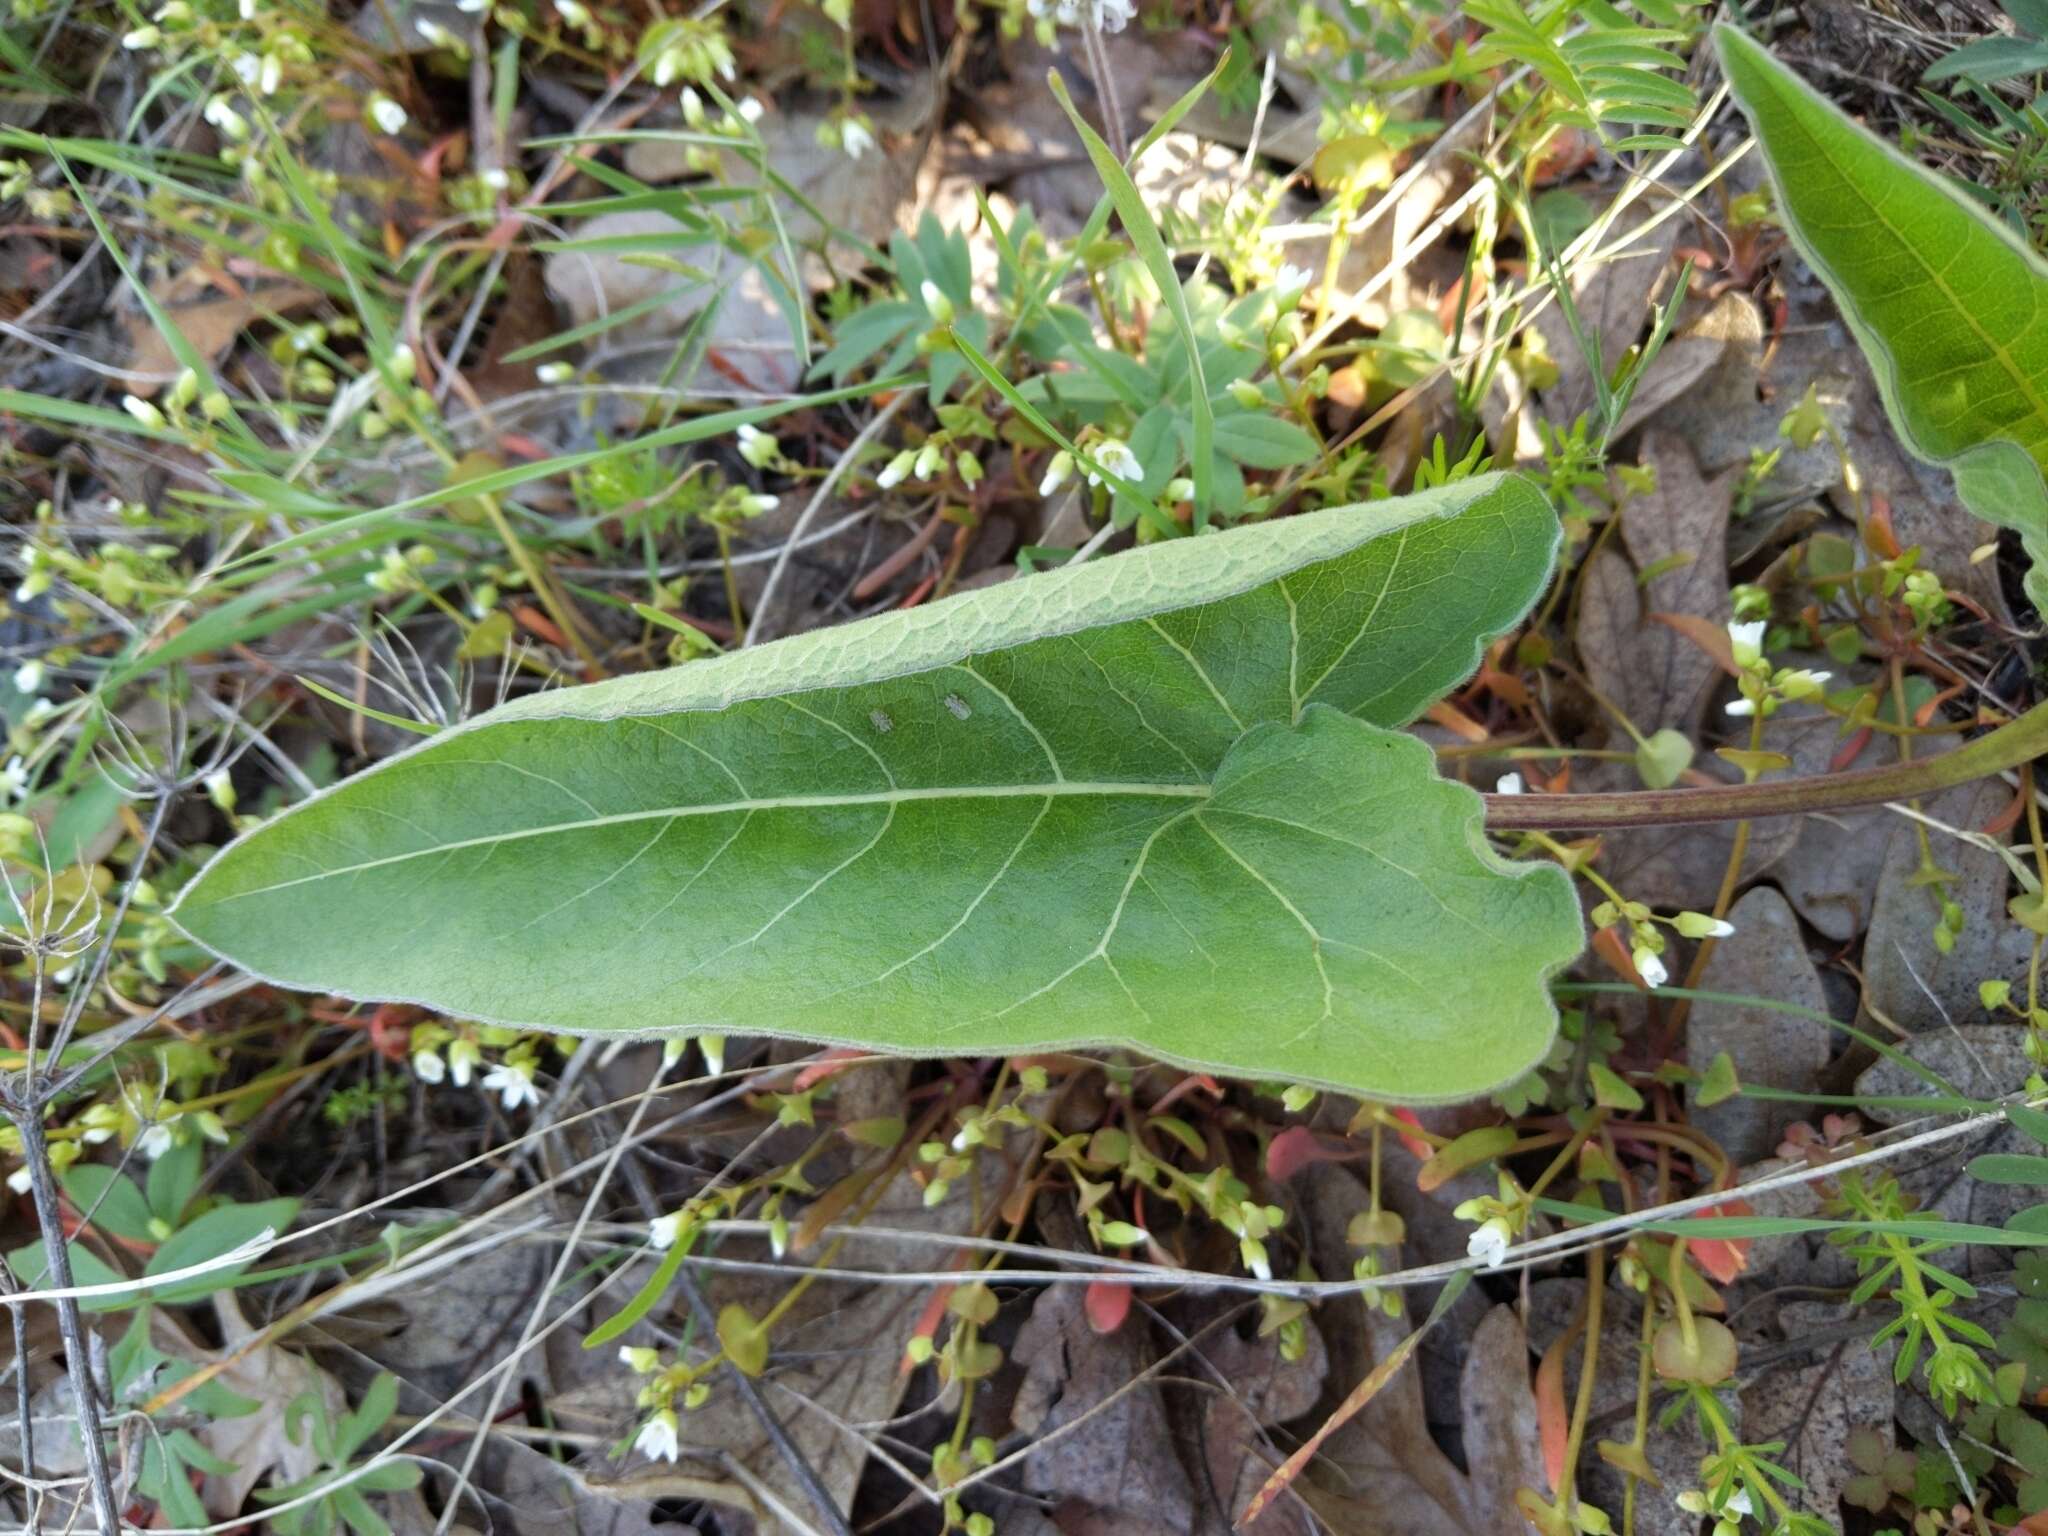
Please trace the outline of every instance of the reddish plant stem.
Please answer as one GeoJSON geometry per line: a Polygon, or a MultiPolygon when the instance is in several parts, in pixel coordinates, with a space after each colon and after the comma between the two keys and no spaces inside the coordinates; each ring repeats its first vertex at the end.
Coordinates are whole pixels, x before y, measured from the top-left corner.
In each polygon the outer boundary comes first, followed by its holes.
{"type": "Polygon", "coordinates": [[[1557,795],[1483,795],[1488,831],[1537,830],[1575,832],[1754,819],[1848,809],[1911,799],[2008,771],[2048,753],[2048,704],[2043,705],[1943,756],[1900,763],[1881,768],[1752,784],[1671,790],[1557,795]]]}

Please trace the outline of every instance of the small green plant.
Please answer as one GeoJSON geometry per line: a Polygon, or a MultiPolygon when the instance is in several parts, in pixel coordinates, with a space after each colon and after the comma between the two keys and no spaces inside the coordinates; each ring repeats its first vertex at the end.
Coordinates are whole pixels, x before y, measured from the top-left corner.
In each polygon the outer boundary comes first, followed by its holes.
{"type": "Polygon", "coordinates": [[[261,1504],[275,1507],[268,1522],[284,1536],[331,1536],[344,1527],[356,1536],[389,1536],[390,1526],[367,1502],[366,1493],[405,1491],[419,1486],[423,1476],[418,1466],[406,1459],[356,1467],[358,1453],[390,1420],[397,1408],[398,1380],[386,1371],[373,1379],[358,1405],[335,1420],[321,1395],[310,1391],[292,1400],[284,1410],[284,1434],[294,1445],[308,1445],[320,1456],[321,1468],[300,1481],[255,1491],[261,1504]]]}

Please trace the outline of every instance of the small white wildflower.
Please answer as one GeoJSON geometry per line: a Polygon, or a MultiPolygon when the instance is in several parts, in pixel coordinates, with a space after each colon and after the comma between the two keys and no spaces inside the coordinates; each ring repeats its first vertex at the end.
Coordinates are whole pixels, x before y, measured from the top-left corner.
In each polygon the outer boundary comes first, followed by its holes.
{"type": "Polygon", "coordinates": [[[464,1038],[457,1038],[447,1046],[447,1056],[450,1081],[458,1088],[466,1088],[470,1085],[473,1068],[481,1061],[481,1051],[474,1041],[464,1038]]]}
{"type": "Polygon", "coordinates": [[[736,433],[739,454],[746,463],[758,469],[766,469],[782,457],[782,446],[776,438],[747,422],[739,426],[736,433]]]}
{"type": "Polygon", "coordinates": [[[262,59],[257,81],[257,91],[264,96],[274,95],[282,82],[282,61],[276,54],[266,54],[262,59]]]}
{"type": "Polygon", "coordinates": [[[166,1124],[156,1123],[145,1127],[137,1138],[136,1147],[148,1160],[154,1162],[173,1149],[176,1144],[176,1139],[170,1128],[166,1124]]]}
{"type": "Polygon", "coordinates": [[[1635,969],[1645,985],[1652,989],[1660,988],[1669,978],[1669,973],[1659,956],[1646,948],[1639,946],[1632,951],[1631,959],[1635,969]]]}
{"type": "Polygon", "coordinates": [[[19,666],[13,674],[13,684],[16,690],[23,694],[35,694],[40,692],[47,678],[47,666],[39,659],[32,659],[19,666]]]}
{"type": "Polygon", "coordinates": [[[408,114],[399,103],[387,95],[379,93],[371,96],[366,104],[366,112],[369,118],[382,133],[394,135],[400,132],[408,123],[408,114]]]}
{"type": "Polygon", "coordinates": [[[505,1063],[490,1068],[481,1080],[480,1090],[487,1093],[495,1091],[500,1094],[503,1110],[510,1112],[526,1105],[539,1105],[540,1096],[534,1082],[533,1069],[530,1065],[517,1065],[505,1063]]]}
{"type": "Polygon", "coordinates": [[[32,728],[57,712],[57,707],[49,698],[38,697],[33,700],[23,716],[21,724],[32,728]]]}
{"type": "Polygon", "coordinates": [[[235,809],[236,795],[229,769],[221,768],[206,775],[202,782],[211,802],[224,813],[230,813],[235,809]]]}
{"type": "Polygon", "coordinates": [[[1490,1269],[1499,1267],[1505,1262],[1513,1233],[1504,1218],[1496,1216],[1481,1224],[1468,1238],[1468,1257],[1479,1259],[1490,1269]]]}
{"type": "Polygon", "coordinates": [[[1797,701],[1809,698],[1820,693],[1833,674],[1829,671],[1798,668],[1782,670],[1773,680],[1773,685],[1787,701],[1797,701]]]}
{"type": "Polygon", "coordinates": [[[593,23],[593,18],[588,9],[577,0],[555,0],[555,10],[564,22],[579,29],[589,29],[593,23]]]}
{"type": "Polygon", "coordinates": [[[129,31],[122,36],[121,43],[124,49],[132,50],[143,50],[158,46],[162,40],[161,30],[152,24],[129,31]]]}
{"type": "Polygon", "coordinates": [[[505,191],[510,185],[510,176],[508,171],[502,167],[493,166],[484,168],[478,172],[478,179],[487,188],[494,191],[505,191]]]}
{"type": "Polygon", "coordinates": [[[23,1166],[10,1173],[7,1180],[8,1188],[17,1194],[22,1195],[29,1193],[31,1186],[31,1177],[27,1167],[23,1166]]]}
{"type": "Polygon", "coordinates": [[[443,1082],[447,1075],[447,1065],[438,1053],[429,1049],[412,1053],[410,1061],[413,1072],[421,1081],[430,1085],[437,1085],[443,1082]]]}
{"type": "Polygon", "coordinates": [[[1731,923],[1700,912],[1684,911],[1677,915],[1673,923],[1680,934],[1688,939],[1723,938],[1732,936],[1736,930],[1731,923]]]}
{"type": "Polygon", "coordinates": [[[955,309],[951,300],[935,282],[928,278],[920,283],[920,298],[936,323],[943,325],[950,324],[955,317],[955,309]]]}
{"type": "Polygon", "coordinates": [[[680,1213],[670,1213],[649,1222],[649,1245],[658,1251],[665,1251],[673,1247],[680,1235],[681,1221],[680,1213]]]}
{"type": "Polygon", "coordinates": [[[246,86],[253,86],[257,83],[261,70],[261,60],[253,54],[242,52],[230,58],[230,67],[239,80],[246,86]]]}
{"type": "Polygon", "coordinates": [[[1039,485],[1040,497],[1050,497],[1072,476],[1075,466],[1074,455],[1062,449],[1053,456],[1039,485]]]}
{"type": "Polygon", "coordinates": [[[8,759],[4,768],[0,768],[0,790],[9,802],[21,799],[25,794],[30,783],[31,775],[24,759],[17,755],[8,759]]]}
{"type": "Polygon", "coordinates": [[[939,446],[933,443],[927,443],[919,451],[913,465],[913,476],[921,480],[935,476],[944,467],[944,456],[939,446]]]}
{"type": "Polygon", "coordinates": [[[1725,707],[1725,714],[1731,717],[1749,717],[1754,715],[1756,711],[1755,701],[1745,698],[1739,698],[1728,703],[1725,707]]]}
{"type": "MultiPolygon", "coordinates": [[[[151,402],[131,394],[122,396],[121,404],[124,411],[144,427],[161,429],[166,425],[162,412],[151,402]]],[[[211,119],[211,106],[207,112],[211,119]]]]}
{"type": "MultiPolygon", "coordinates": [[[[1134,452],[1120,439],[1105,437],[1094,446],[1093,457],[1100,468],[1128,481],[1142,481],[1144,469],[1134,452]]],[[[1088,483],[1095,485],[1102,483],[1102,476],[1091,471],[1088,483]]]]}
{"type": "Polygon", "coordinates": [[[877,488],[885,490],[892,488],[910,476],[918,456],[913,450],[905,449],[893,457],[877,477],[877,488]]]}
{"type": "Polygon", "coordinates": [[[1283,294],[1290,293],[1298,295],[1308,289],[1314,281],[1313,274],[1306,268],[1287,262],[1281,268],[1275,280],[1275,288],[1283,294]]]}
{"type": "Polygon", "coordinates": [[[637,1375],[649,1375],[659,1368],[659,1355],[655,1349],[645,1346],[620,1346],[618,1359],[637,1375]]]}
{"type": "Polygon", "coordinates": [[[684,60],[679,50],[669,48],[656,57],[651,74],[652,81],[658,89],[664,89],[674,81],[682,71],[684,60]]]}
{"type": "Polygon", "coordinates": [[[463,50],[461,40],[447,28],[427,17],[420,17],[415,20],[415,28],[419,35],[432,46],[463,50]]]}
{"type": "Polygon", "coordinates": [[[707,114],[702,97],[692,86],[685,86],[679,94],[679,104],[686,125],[694,129],[701,129],[705,126],[707,114]]]}
{"type": "Polygon", "coordinates": [[[491,0],[455,0],[457,9],[466,14],[474,15],[483,13],[489,6],[491,0]]]}
{"type": "Polygon", "coordinates": [[[707,1034],[698,1038],[699,1047],[709,1073],[714,1076],[723,1074],[725,1067],[725,1036],[718,1034],[707,1034]]]}
{"type": "Polygon", "coordinates": [[[634,1442],[634,1449],[649,1458],[675,1462],[679,1455],[679,1423],[676,1415],[671,1409],[662,1409],[649,1418],[640,1428],[634,1442]]]}
{"type": "Polygon", "coordinates": [[[1260,1281],[1270,1281],[1272,1276],[1268,1254],[1263,1242],[1253,1238],[1247,1237],[1240,1240],[1241,1257],[1247,1269],[1260,1281]]]}
{"type": "Polygon", "coordinates": [[[238,0],[238,15],[242,21],[254,21],[258,11],[258,0],[238,0]]]}
{"type": "MultiPolygon", "coordinates": [[[[209,99],[203,113],[204,118],[226,138],[236,143],[247,138],[249,130],[247,121],[235,110],[228,96],[217,94],[209,99]]],[[[124,408],[128,408],[128,401],[134,397],[124,397],[124,408]]]]}
{"type": "Polygon", "coordinates": [[[552,386],[562,384],[572,378],[575,370],[572,364],[562,361],[556,361],[541,365],[536,371],[537,377],[541,383],[552,386]]]}
{"type": "Polygon", "coordinates": [[[850,119],[842,126],[840,146],[849,158],[857,160],[876,147],[875,137],[860,119],[850,119]]]}
{"type": "Polygon", "coordinates": [[[1498,779],[1496,786],[1496,793],[1504,795],[1519,795],[1525,793],[1526,787],[1523,777],[1517,772],[1509,772],[1498,779]]]}
{"type": "Polygon", "coordinates": [[[771,494],[761,493],[748,495],[743,498],[744,505],[753,515],[761,515],[775,510],[779,504],[779,499],[771,494]]]}
{"type": "Polygon", "coordinates": [[[1767,620],[1757,620],[1748,622],[1730,621],[1727,627],[1734,662],[1738,668],[1746,669],[1754,665],[1761,659],[1763,643],[1767,628],[1767,620]]]}
{"type": "Polygon", "coordinates": [[[1723,1507],[1724,1513],[1746,1516],[1753,1513],[1753,1506],[1747,1489],[1738,1489],[1726,1502],[1723,1507]]]}
{"type": "Polygon", "coordinates": [[[761,119],[764,109],[759,99],[752,96],[741,98],[735,105],[735,112],[743,121],[750,124],[757,123],[761,119]]]}

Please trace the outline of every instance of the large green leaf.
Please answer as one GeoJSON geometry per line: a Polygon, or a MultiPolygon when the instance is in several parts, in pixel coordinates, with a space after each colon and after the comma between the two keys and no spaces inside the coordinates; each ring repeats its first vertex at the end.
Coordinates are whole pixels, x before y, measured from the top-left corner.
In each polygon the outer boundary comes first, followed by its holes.
{"type": "Polygon", "coordinates": [[[2032,563],[2027,588],[2036,606],[2048,611],[2048,479],[2048,268],[2002,226],[1948,185],[1854,123],[1748,37],[1725,25],[1716,29],[1722,65],[1771,167],[1783,219],[1800,250],[1828,284],[1872,366],[1894,426],[1911,452],[1951,470],[1961,499],[1978,516],[2019,531],[2032,563]]]}
{"type": "Polygon", "coordinates": [[[1435,777],[1428,748],[1395,730],[1470,672],[1481,644],[1515,622],[1544,587],[1558,538],[1556,519],[1528,481],[1491,475],[1420,495],[1161,544],[917,609],[650,674],[516,700],[300,805],[223,852],[184,893],[175,916],[196,940],[257,974],[303,988],[409,1001],[488,1021],[586,1033],[754,1032],[926,1055],[1129,1044],[1179,1063],[1417,1101],[1473,1095],[1513,1078],[1544,1052],[1555,1025],[1545,980],[1578,950],[1582,930],[1567,879],[1555,867],[1504,864],[1484,844],[1477,796],[1435,777]]]}

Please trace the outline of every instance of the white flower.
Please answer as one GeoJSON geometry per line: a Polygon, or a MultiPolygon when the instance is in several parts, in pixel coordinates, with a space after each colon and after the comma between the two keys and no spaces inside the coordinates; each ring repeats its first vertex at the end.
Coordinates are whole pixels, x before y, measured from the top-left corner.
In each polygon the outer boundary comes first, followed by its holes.
{"type": "Polygon", "coordinates": [[[659,1368],[659,1356],[657,1351],[651,1347],[622,1345],[618,1352],[618,1359],[637,1375],[651,1374],[659,1368]]]}
{"type": "Polygon", "coordinates": [[[877,477],[876,484],[879,489],[889,490],[909,477],[916,462],[917,455],[913,450],[905,449],[893,457],[877,477]]]}
{"type": "Polygon", "coordinates": [[[155,47],[162,41],[162,34],[156,26],[145,26],[125,33],[120,41],[124,49],[139,50],[155,47]]]}
{"type": "Polygon", "coordinates": [[[9,802],[18,800],[24,796],[30,783],[31,773],[22,756],[12,756],[6,763],[4,768],[0,768],[0,791],[9,802]]]}
{"type": "Polygon", "coordinates": [[[574,366],[561,360],[541,365],[536,371],[538,380],[545,385],[558,385],[568,381],[574,374],[574,366]]]}
{"type": "Polygon", "coordinates": [[[555,8],[558,15],[567,23],[580,29],[588,29],[592,24],[592,17],[588,9],[577,0],[555,0],[555,8]]]}
{"type": "Polygon", "coordinates": [[[258,9],[257,0],[238,0],[238,14],[241,20],[246,21],[254,20],[258,9]]]}
{"type": "Polygon", "coordinates": [[[1801,669],[1784,669],[1773,679],[1773,685],[1787,701],[1797,701],[1809,698],[1821,692],[1832,675],[1828,670],[1801,669]]]}
{"type": "Polygon", "coordinates": [[[1268,1253],[1263,1242],[1253,1238],[1247,1237],[1240,1240],[1241,1257],[1247,1269],[1260,1281],[1270,1281],[1272,1277],[1268,1253]]]}
{"type": "Polygon", "coordinates": [[[410,1060],[413,1071],[422,1082],[432,1085],[438,1085],[446,1079],[447,1065],[439,1054],[431,1050],[413,1052],[410,1060]]]}
{"type": "Polygon", "coordinates": [[[714,1076],[723,1074],[725,1063],[725,1036],[718,1034],[707,1034],[698,1038],[699,1047],[709,1073],[714,1076]]]}
{"type": "Polygon", "coordinates": [[[488,7],[490,0],[456,0],[457,9],[467,14],[482,14],[488,7]]]}
{"type": "Polygon", "coordinates": [[[505,190],[510,184],[509,172],[501,167],[493,166],[481,169],[478,173],[478,179],[486,187],[495,191],[505,190]]]}
{"type": "Polygon", "coordinates": [[[481,1060],[481,1053],[474,1041],[459,1037],[448,1045],[447,1054],[450,1081],[458,1088],[466,1088],[470,1085],[473,1067],[481,1060]]]}
{"type": "Polygon", "coordinates": [[[1763,642],[1767,628],[1767,620],[1745,622],[1730,621],[1727,626],[1734,662],[1738,668],[1747,669],[1761,659],[1763,642]]]}
{"type": "Polygon", "coordinates": [[[1662,986],[1669,978],[1669,973],[1659,956],[1644,947],[1638,946],[1632,951],[1632,962],[1638,974],[1646,985],[1652,989],[1662,986]]]}
{"type": "Polygon", "coordinates": [[[1709,937],[1718,939],[1732,936],[1735,931],[1734,925],[1724,920],[1714,918],[1708,914],[1690,911],[1679,912],[1674,922],[1675,927],[1683,937],[1696,940],[1709,937]]]}
{"type": "Polygon", "coordinates": [[[1039,485],[1039,494],[1043,497],[1050,497],[1072,476],[1075,466],[1073,455],[1062,449],[1053,456],[1039,485]]]}
{"type": "Polygon", "coordinates": [[[651,1416],[641,1427],[634,1441],[634,1449],[649,1458],[675,1462],[679,1455],[678,1419],[672,1410],[664,1409],[651,1416]]]}
{"type": "Polygon", "coordinates": [[[840,144],[843,151],[849,158],[858,160],[868,151],[876,147],[875,137],[860,119],[848,119],[842,127],[840,144]]]}
{"type": "Polygon", "coordinates": [[[260,94],[265,96],[274,95],[281,83],[282,71],[282,61],[276,54],[267,54],[263,57],[259,73],[257,87],[260,94]]]}
{"type": "Polygon", "coordinates": [[[433,46],[460,50],[462,46],[461,41],[455,34],[430,18],[420,17],[415,20],[415,29],[421,37],[433,46]]]}
{"type": "Polygon", "coordinates": [[[1725,707],[1725,713],[1731,717],[1749,717],[1754,715],[1756,711],[1756,705],[1754,701],[1747,698],[1739,698],[1728,703],[1725,707]]]}
{"type": "MultiPolygon", "coordinates": [[[[1142,480],[1145,471],[1133,451],[1120,439],[1105,437],[1094,446],[1093,457],[1100,468],[1128,481],[1142,480]]],[[[1091,485],[1102,484],[1102,477],[1092,471],[1088,478],[1091,485]]]]}
{"type": "Polygon", "coordinates": [[[167,1124],[155,1123],[145,1127],[137,1138],[136,1147],[148,1160],[154,1162],[173,1149],[176,1144],[176,1138],[167,1124]]]}
{"type": "Polygon", "coordinates": [[[503,1109],[510,1112],[524,1105],[537,1105],[541,1100],[534,1082],[532,1067],[505,1063],[490,1068],[481,1080],[480,1087],[483,1092],[499,1091],[503,1109]]]}
{"type": "Polygon", "coordinates": [[[1725,1502],[1722,1513],[1746,1516],[1753,1513],[1753,1507],[1748,1491],[1744,1489],[1739,1489],[1725,1502]]]}
{"type": "MultiPolygon", "coordinates": [[[[230,141],[240,141],[246,138],[249,130],[246,120],[236,111],[227,95],[217,94],[210,98],[203,112],[203,117],[230,141]]],[[[136,397],[128,396],[123,399],[123,406],[135,415],[133,407],[128,403],[136,397]]]]}
{"type": "Polygon", "coordinates": [[[951,323],[955,317],[953,301],[928,277],[920,283],[920,296],[925,307],[937,323],[943,325],[951,323]]]}
{"type": "Polygon", "coordinates": [[[240,81],[246,86],[252,86],[257,83],[261,70],[261,60],[255,55],[246,52],[235,55],[230,61],[231,68],[240,81]]]}
{"type": "Polygon", "coordinates": [[[680,1235],[681,1223],[680,1213],[671,1213],[650,1221],[649,1227],[649,1243],[655,1250],[664,1251],[672,1248],[680,1235]]]}
{"type": "Polygon", "coordinates": [[[734,109],[737,115],[745,122],[750,124],[759,122],[764,110],[759,98],[748,96],[737,101],[734,109]]]}
{"type": "Polygon", "coordinates": [[[391,97],[378,93],[369,98],[366,108],[367,115],[382,133],[394,135],[398,133],[406,126],[408,116],[403,107],[391,97]]]}
{"type": "Polygon", "coordinates": [[[1275,286],[1282,293],[1293,293],[1298,295],[1306,290],[1314,281],[1313,274],[1307,269],[1287,262],[1281,268],[1275,280],[1275,286]]]}
{"type": "Polygon", "coordinates": [[[944,456],[938,444],[928,442],[919,451],[913,465],[913,476],[918,479],[929,479],[938,473],[944,466],[944,456]]]}
{"type": "Polygon", "coordinates": [[[28,1194],[31,1188],[31,1177],[28,1169],[25,1165],[11,1173],[7,1180],[8,1188],[17,1194],[28,1194]]]}
{"type": "MultiPolygon", "coordinates": [[[[151,402],[131,394],[122,396],[121,403],[123,410],[144,427],[161,428],[166,424],[162,412],[151,402]]],[[[208,120],[213,120],[213,109],[210,104],[207,111],[208,120]]],[[[214,102],[220,102],[223,98],[215,97],[214,102]]]]}
{"type": "Polygon", "coordinates": [[[32,659],[22,664],[13,674],[13,683],[16,690],[24,694],[39,693],[46,679],[46,666],[40,659],[32,659]]]}
{"type": "Polygon", "coordinates": [[[1504,795],[1519,795],[1525,793],[1526,787],[1522,776],[1517,772],[1509,772],[1498,779],[1496,786],[1496,793],[1504,795]]]}
{"type": "Polygon", "coordinates": [[[706,113],[702,98],[693,86],[685,86],[680,93],[679,102],[686,125],[694,129],[703,129],[706,119],[706,113]]]}
{"type": "Polygon", "coordinates": [[[782,457],[782,446],[776,438],[747,423],[739,426],[736,433],[740,455],[745,462],[758,469],[766,469],[782,457]]]}
{"type": "Polygon", "coordinates": [[[1481,1224],[1468,1238],[1468,1257],[1481,1260],[1487,1268],[1497,1268],[1504,1264],[1513,1233],[1504,1218],[1496,1216],[1481,1224]]]}
{"type": "Polygon", "coordinates": [[[31,703],[22,720],[23,725],[33,727],[56,712],[56,705],[46,697],[37,697],[31,703]]]}
{"type": "Polygon", "coordinates": [[[757,516],[775,510],[779,503],[778,498],[772,495],[763,493],[746,496],[744,502],[749,511],[757,516]]]}
{"type": "Polygon", "coordinates": [[[221,768],[205,775],[203,785],[211,802],[224,813],[232,812],[237,802],[230,771],[226,768],[221,768]]]}

